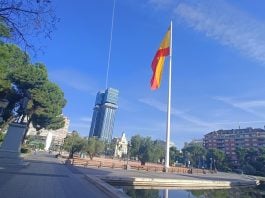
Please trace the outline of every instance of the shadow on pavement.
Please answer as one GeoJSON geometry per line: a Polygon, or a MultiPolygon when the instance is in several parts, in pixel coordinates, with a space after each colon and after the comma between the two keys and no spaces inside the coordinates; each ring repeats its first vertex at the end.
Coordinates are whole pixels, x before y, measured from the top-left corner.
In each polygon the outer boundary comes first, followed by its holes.
{"type": "Polygon", "coordinates": [[[18,172],[4,171],[0,171],[0,174],[7,174],[22,175],[35,176],[39,176],[54,177],[69,177],[68,175],[54,174],[48,174],[38,173],[22,172],[18,172]]]}

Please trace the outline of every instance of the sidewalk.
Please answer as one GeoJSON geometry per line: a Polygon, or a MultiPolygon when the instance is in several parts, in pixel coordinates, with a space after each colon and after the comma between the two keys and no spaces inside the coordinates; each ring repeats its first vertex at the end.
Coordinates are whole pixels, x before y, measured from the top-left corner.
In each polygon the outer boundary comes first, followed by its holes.
{"type": "Polygon", "coordinates": [[[91,183],[84,179],[84,175],[79,171],[73,167],[72,168],[59,163],[57,159],[45,153],[36,153],[38,154],[26,157],[26,160],[30,162],[28,166],[24,167],[14,166],[4,167],[0,165],[0,198],[5,198],[56,198],[54,197],[70,198],[77,197],[75,198],[98,197],[106,198],[110,197],[104,193],[91,183]]]}

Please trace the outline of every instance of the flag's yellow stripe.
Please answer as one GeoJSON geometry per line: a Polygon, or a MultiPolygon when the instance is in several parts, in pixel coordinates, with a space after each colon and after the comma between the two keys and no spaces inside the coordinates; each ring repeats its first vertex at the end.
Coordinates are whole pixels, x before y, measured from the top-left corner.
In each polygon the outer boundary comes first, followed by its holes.
{"type": "Polygon", "coordinates": [[[152,67],[153,73],[151,81],[151,89],[156,89],[160,87],[163,70],[164,63],[165,61],[165,57],[169,55],[170,53],[170,47],[169,49],[170,43],[170,29],[169,29],[166,34],[161,43],[159,49],[158,49],[154,58],[152,62],[152,67]]]}

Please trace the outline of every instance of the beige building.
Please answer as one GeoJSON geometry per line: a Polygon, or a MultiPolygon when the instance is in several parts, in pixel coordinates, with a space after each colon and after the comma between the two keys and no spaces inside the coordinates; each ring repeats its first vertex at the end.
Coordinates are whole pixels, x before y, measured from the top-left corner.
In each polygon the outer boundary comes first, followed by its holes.
{"type": "Polygon", "coordinates": [[[70,120],[66,117],[64,117],[65,121],[65,124],[63,128],[55,130],[52,130],[42,129],[38,131],[34,128],[32,124],[29,125],[29,128],[27,133],[27,137],[32,137],[36,136],[41,137],[41,139],[45,140],[45,150],[54,149],[54,148],[56,149],[62,145],[63,145],[64,140],[66,137],[68,133],[69,123],[70,125],[70,120]]]}
{"type": "Polygon", "coordinates": [[[120,158],[124,155],[127,155],[128,143],[128,142],[125,136],[125,134],[123,131],[121,138],[114,138],[114,140],[116,143],[114,155],[114,157],[119,158],[120,158]]]}

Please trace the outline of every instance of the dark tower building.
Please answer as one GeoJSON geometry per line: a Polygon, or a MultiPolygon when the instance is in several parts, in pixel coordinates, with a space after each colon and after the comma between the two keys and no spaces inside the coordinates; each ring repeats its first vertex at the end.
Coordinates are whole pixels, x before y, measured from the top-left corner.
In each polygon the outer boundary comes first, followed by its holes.
{"type": "Polygon", "coordinates": [[[118,95],[119,91],[115,89],[111,88],[109,88],[104,91],[106,92],[98,92],[96,98],[95,106],[94,108],[89,137],[93,137],[94,136],[100,138],[100,139],[105,141],[110,142],[112,137],[114,125],[115,118],[115,114],[118,107],[117,105],[118,99],[118,95]]]}

